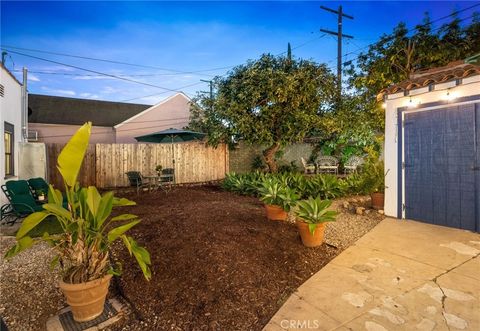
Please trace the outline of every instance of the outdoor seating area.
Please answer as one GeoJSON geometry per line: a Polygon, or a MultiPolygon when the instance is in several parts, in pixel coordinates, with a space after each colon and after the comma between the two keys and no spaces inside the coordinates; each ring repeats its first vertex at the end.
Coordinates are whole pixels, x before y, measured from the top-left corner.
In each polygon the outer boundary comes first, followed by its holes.
{"type": "Polygon", "coordinates": [[[0,206],[0,224],[13,224],[18,220],[22,219],[32,213],[42,210],[41,204],[45,203],[47,201],[48,183],[42,178],[34,178],[27,180],[10,180],[0,187],[10,203],[0,206]]]}
{"type": "Polygon", "coordinates": [[[135,187],[137,194],[138,194],[145,189],[148,191],[158,190],[159,188],[167,192],[171,189],[171,186],[175,184],[175,172],[174,168],[166,168],[161,170],[155,175],[143,175],[138,171],[129,171],[125,173],[128,178],[131,187],[135,187]]]}
{"type": "MultiPolygon", "coordinates": [[[[316,158],[315,162],[311,163],[307,163],[304,157],[301,157],[301,161],[305,174],[323,174],[327,173],[332,174],[339,175],[340,162],[336,157],[332,156],[327,156],[323,155],[316,158]]],[[[343,174],[345,175],[357,172],[364,162],[364,160],[361,156],[353,155],[342,165],[343,170],[343,174]]]]}

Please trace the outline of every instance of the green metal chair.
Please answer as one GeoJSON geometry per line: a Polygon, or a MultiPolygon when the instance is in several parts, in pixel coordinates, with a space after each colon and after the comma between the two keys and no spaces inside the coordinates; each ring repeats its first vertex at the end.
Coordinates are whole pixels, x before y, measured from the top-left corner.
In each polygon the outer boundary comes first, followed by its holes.
{"type": "Polygon", "coordinates": [[[30,192],[27,194],[19,194],[11,195],[9,198],[10,203],[3,205],[0,209],[0,223],[13,224],[18,220],[24,218],[29,215],[35,212],[43,210],[42,205],[37,204],[30,192]]]}
{"type": "Polygon", "coordinates": [[[32,178],[28,180],[28,183],[32,190],[32,192],[36,200],[37,199],[38,201],[38,192],[41,191],[46,194],[48,193],[49,187],[48,183],[42,178],[40,177],[36,177],[38,178],[32,178]]]}
{"type": "Polygon", "coordinates": [[[3,191],[9,199],[10,201],[9,197],[17,195],[30,195],[32,194],[28,182],[25,180],[10,180],[5,183],[4,187],[2,186],[3,191]]]}

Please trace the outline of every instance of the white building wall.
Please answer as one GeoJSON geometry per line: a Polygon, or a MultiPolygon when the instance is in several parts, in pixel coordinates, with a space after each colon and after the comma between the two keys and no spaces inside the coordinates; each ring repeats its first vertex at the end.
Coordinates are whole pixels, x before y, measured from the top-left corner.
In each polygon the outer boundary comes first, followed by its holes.
{"type": "MultiPolygon", "coordinates": [[[[16,179],[18,175],[19,163],[18,155],[19,143],[22,142],[21,127],[22,101],[22,85],[14,79],[1,65],[0,82],[4,87],[4,96],[0,98],[0,135],[2,139],[0,146],[0,185],[3,185],[6,180],[11,179],[16,179]],[[14,149],[14,177],[5,178],[5,174],[4,123],[7,122],[14,125],[14,138],[15,142],[14,149]]],[[[7,201],[2,191],[0,194],[0,204],[5,204],[7,201]]]]}
{"type": "MultiPolygon", "coordinates": [[[[397,128],[397,112],[398,108],[429,103],[442,101],[447,105],[454,105],[459,103],[454,100],[446,101],[447,89],[450,88],[449,93],[457,98],[480,94],[480,76],[477,75],[463,79],[462,84],[455,87],[455,81],[435,85],[435,91],[428,92],[428,88],[415,89],[411,91],[409,96],[405,96],[401,93],[389,95],[386,101],[385,120],[385,171],[388,171],[385,180],[385,214],[388,216],[397,217],[398,193],[397,179],[399,171],[403,170],[398,168],[398,135],[402,133],[402,128],[397,128]]],[[[411,107],[410,111],[427,110],[435,108],[419,108],[411,107]]],[[[402,189],[403,195],[405,192],[404,187],[402,189]]]]}

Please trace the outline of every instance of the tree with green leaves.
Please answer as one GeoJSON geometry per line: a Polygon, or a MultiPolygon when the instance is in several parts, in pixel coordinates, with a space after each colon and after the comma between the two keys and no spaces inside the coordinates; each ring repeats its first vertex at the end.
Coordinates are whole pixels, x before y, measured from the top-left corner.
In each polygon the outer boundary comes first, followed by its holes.
{"type": "Polygon", "coordinates": [[[461,24],[463,20],[460,20],[456,14],[452,16],[452,20],[436,28],[432,24],[428,13],[426,13],[423,22],[410,31],[406,28],[405,23],[401,22],[394,29],[392,33],[382,35],[378,41],[370,46],[367,51],[360,54],[356,60],[356,65],[352,64],[347,70],[350,86],[368,98],[374,98],[382,89],[407,79],[415,71],[433,68],[445,65],[452,61],[461,60],[480,52],[480,13],[473,13],[470,24],[461,24]]]}
{"type": "Polygon", "coordinates": [[[190,129],[207,132],[208,142],[213,145],[223,142],[230,143],[241,139],[248,143],[269,146],[262,152],[270,171],[277,172],[275,153],[283,146],[301,141],[311,130],[317,126],[322,115],[330,110],[335,93],[335,77],[324,65],[305,60],[266,54],[255,61],[250,61],[233,69],[226,77],[216,77],[214,81],[215,93],[213,98],[199,93],[192,102],[190,129]]]}

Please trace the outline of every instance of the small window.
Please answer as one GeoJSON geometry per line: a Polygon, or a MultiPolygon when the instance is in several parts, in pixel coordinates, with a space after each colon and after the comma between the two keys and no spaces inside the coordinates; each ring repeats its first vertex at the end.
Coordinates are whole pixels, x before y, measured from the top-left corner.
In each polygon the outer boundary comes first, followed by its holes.
{"type": "Polygon", "coordinates": [[[0,97],[4,97],[4,87],[1,83],[0,86],[0,97]]]}
{"type": "Polygon", "coordinates": [[[5,165],[5,175],[6,177],[10,176],[14,176],[14,127],[12,124],[5,122],[4,125],[4,133],[5,165]]]}

